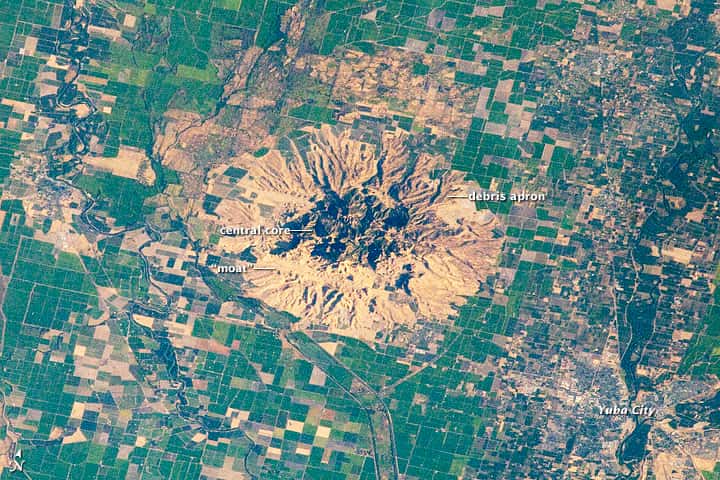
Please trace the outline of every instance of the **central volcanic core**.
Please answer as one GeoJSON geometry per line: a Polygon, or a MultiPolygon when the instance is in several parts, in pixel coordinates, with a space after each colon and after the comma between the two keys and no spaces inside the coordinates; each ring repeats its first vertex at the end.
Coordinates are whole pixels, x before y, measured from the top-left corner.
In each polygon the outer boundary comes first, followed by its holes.
{"type": "MultiPolygon", "coordinates": [[[[248,172],[237,181],[231,195],[218,195],[223,199],[215,210],[223,226],[279,225],[292,231],[282,236],[245,236],[221,237],[215,253],[228,262],[247,251],[264,270],[252,270],[243,275],[244,294],[259,299],[276,309],[288,311],[300,318],[300,328],[323,326],[328,330],[370,340],[401,325],[411,325],[420,320],[445,319],[476,290],[495,265],[501,242],[491,233],[497,219],[488,211],[477,211],[473,202],[447,197],[471,189],[462,173],[449,171],[444,157],[425,154],[409,155],[407,134],[386,132],[378,146],[352,139],[350,131],[325,127],[307,130],[304,136],[282,143],[282,150],[271,150],[260,159],[248,154],[235,159],[233,166],[248,172]]],[[[209,193],[221,193],[223,176],[218,171],[211,181],[209,193]]]]}
{"type": "MultiPolygon", "coordinates": [[[[410,219],[409,209],[395,200],[393,205],[386,205],[366,187],[357,189],[353,189],[341,196],[332,191],[326,191],[323,198],[317,201],[313,210],[290,222],[286,226],[294,230],[311,230],[317,239],[311,250],[311,255],[325,260],[332,265],[337,265],[340,261],[353,259],[376,270],[378,260],[400,252],[400,246],[409,240],[402,236],[402,229],[407,226],[410,219]]],[[[300,245],[304,239],[303,235],[295,233],[291,241],[282,243],[270,253],[277,254],[287,251],[300,245]]]]}

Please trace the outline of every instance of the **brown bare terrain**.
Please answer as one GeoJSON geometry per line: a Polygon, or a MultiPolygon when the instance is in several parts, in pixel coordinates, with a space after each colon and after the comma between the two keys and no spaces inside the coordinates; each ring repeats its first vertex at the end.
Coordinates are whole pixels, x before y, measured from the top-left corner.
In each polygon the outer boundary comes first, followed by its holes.
{"type": "Polygon", "coordinates": [[[477,291],[479,284],[493,268],[501,243],[490,232],[497,221],[489,212],[476,210],[472,202],[447,198],[448,194],[470,188],[459,172],[434,173],[447,167],[443,158],[424,154],[411,162],[405,145],[406,133],[385,133],[379,151],[375,146],[352,139],[349,132],[327,127],[308,129],[308,145],[292,144],[292,152],[271,151],[261,159],[245,154],[234,160],[234,166],[249,172],[231,188],[223,183],[222,166],[211,173],[208,193],[224,198],[215,211],[221,226],[240,227],[284,225],[312,231],[280,236],[221,236],[216,253],[225,257],[250,249],[257,259],[256,266],[270,269],[249,271],[245,276],[245,293],[281,310],[288,311],[301,319],[299,327],[323,324],[333,331],[360,338],[370,339],[399,325],[412,325],[419,319],[442,319],[453,313],[453,307],[477,291]],[[342,213],[333,218],[335,207],[328,207],[334,198],[343,199],[347,206],[338,200],[342,213]],[[279,240],[297,245],[278,253],[279,240]],[[408,217],[396,222],[390,222],[390,215],[408,217]],[[343,250],[338,254],[322,254],[334,249],[343,250]],[[375,257],[372,246],[382,252],[375,257]]]}

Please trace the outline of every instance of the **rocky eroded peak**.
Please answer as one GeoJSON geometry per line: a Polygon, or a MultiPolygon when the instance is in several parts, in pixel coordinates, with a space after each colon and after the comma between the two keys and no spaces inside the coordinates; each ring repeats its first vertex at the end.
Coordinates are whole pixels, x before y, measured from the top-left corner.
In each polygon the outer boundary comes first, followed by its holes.
{"type": "Polygon", "coordinates": [[[477,211],[473,202],[448,198],[449,193],[470,189],[462,173],[449,171],[445,158],[424,154],[412,159],[406,147],[407,134],[385,132],[379,147],[350,138],[350,132],[324,127],[320,129],[308,129],[306,135],[286,144],[283,150],[271,150],[261,158],[245,155],[237,159],[234,166],[248,172],[235,184],[240,195],[232,199],[226,197],[215,210],[224,226],[277,225],[292,231],[283,235],[230,235],[222,237],[218,247],[227,253],[252,252],[256,264],[269,270],[250,270],[245,275],[245,293],[279,309],[288,310],[301,319],[300,326],[322,325],[348,335],[369,339],[400,324],[431,318],[441,319],[453,313],[453,307],[475,292],[494,264],[501,242],[491,234],[496,219],[489,211],[477,211]]]}

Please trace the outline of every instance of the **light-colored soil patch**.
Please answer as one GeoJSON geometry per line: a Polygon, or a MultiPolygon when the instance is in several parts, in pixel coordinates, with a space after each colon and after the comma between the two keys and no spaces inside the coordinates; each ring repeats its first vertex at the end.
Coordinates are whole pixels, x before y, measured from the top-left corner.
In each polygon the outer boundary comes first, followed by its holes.
{"type": "Polygon", "coordinates": [[[94,167],[108,172],[114,175],[141,181],[141,183],[149,184],[153,183],[155,179],[155,175],[150,166],[150,160],[142,150],[129,147],[121,147],[117,157],[98,157],[87,156],[84,160],[85,163],[94,167]]]}

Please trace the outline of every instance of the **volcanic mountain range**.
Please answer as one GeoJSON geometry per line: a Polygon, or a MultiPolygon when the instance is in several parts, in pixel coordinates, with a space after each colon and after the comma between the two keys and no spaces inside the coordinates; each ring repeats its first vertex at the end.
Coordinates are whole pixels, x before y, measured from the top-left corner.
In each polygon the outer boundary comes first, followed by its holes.
{"type": "Polygon", "coordinates": [[[408,134],[385,131],[378,146],[353,139],[350,131],[324,126],[320,129],[308,128],[304,136],[284,143],[283,150],[273,149],[260,158],[247,154],[233,160],[233,166],[248,172],[235,184],[239,195],[223,198],[215,210],[223,226],[279,225],[293,231],[282,236],[222,236],[217,247],[224,256],[249,252],[259,268],[244,274],[243,293],[300,318],[300,327],[323,325],[330,330],[359,338],[371,339],[402,324],[410,326],[420,319],[442,319],[452,314],[455,306],[464,303],[467,296],[473,295],[494,266],[501,242],[491,233],[497,221],[491,212],[479,210],[467,199],[447,198],[473,188],[461,172],[450,171],[444,157],[422,153],[411,157],[407,144],[408,134]]]}

